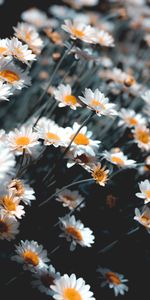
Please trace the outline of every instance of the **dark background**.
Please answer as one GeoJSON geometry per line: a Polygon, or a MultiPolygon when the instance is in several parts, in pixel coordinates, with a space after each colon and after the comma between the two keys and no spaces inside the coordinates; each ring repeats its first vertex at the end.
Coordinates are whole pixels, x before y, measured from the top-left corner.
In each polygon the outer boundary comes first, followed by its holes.
{"type": "MultiPolygon", "coordinates": [[[[137,225],[133,220],[134,210],[133,206],[128,212],[128,204],[136,202],[133,189],[135,173],[133,172],[118,177],[115,182],[114,186],[102,193],[97,186],[93,189],[89,188],[87,191],[87,209],[83,209],[77,218],[82,219],[83,223],[88,224],[93,230],[96,236],[96,244],[90,249],[81,249],[80,247],[75,252],[70,253],[66,241],[58,239],[59,229],[52,231],[51,226],[57,222],[58,216],[63,216],[67,211],[54,203],[44,209],[36,211],[36,205],[33,205],[31,210],[27,211],[26,217],[21,222],[21,232],[17,238],[17,242],[21,239],[33,239],[41,243],[50,251],[61,242],[61,248],[51,256],[52,263],[62,274],[66,272],[69,274],[74,272],[79,277],[83,277],[87,282],[91,284],[91,288],[94,292],[97,300],[111,300],[115,299],[111,290],[100,289],[100,282],[95,271],[99,265],[110,268],[115,271],[125,274],[125,277],[129,279],[129,292],[123,297],[119,296],[117,299],[131,300],[136,299],[142,299],[147,296],[149,300],[149,284],[150,278],[149,274],[150,264],[150,241],[148,233],[142,229],[138,232],[128,237],[121,235],[137,225]],[[119,200],[119,205],[115,208],[111,210],[102,205],[106,196],[111,191],[119,200]],[[97,255],[97,252],[106,245],[119,238],[119,243],[111,250],[101,255],[97,255]],[[125,210],[127,213],[121,212],[125,210]]],[[[22,276],[18,275],[23,269],[15,263],[10,261],[9,254],[14,252],[14,243],[9,243],[1,240],[0,245],[1,250],[0,259],[0,276],[1,296],[4,291],[2,299],[6,300],[13,299],[18,300],[22,299],[45,300],[49,298],[35,289],[34,291],[30,285],[31,277],[26,273],[22,276]],[[14,277],[16,274],[17,278],[8,286],[4,285],[9,279],[14,277]]],[[[20,18],[20,13],[31,7],[36,6],[46,11],[51,4],[61,4],[61,1],[33,0],[26,1],[6,0],[4,5],[0,7],[0,37],[10,37],[13,33],[12,26],[16,25],[20,18]]],[[[65,174],[64,185],[71,174],[65,174]]],[[[37,177],[37,185],[36,189],[37,195],[40,184],[37,177]]]]}

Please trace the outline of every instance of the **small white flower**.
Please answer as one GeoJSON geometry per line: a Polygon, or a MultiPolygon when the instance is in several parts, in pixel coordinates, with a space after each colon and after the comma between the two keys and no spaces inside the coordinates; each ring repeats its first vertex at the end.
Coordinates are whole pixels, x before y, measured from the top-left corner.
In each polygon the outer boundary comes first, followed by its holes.
{"type": "Polygon", "coordinates": [[[4,84],[4,83],[0,81],[0,100],[2,100],[9,101],[8,97],[12,95],[13,94],[12,91],[11,87],[7,84],[4,84]]]}
{"type": "Polygon", "coordinates": [[[23,63],[28,64],[29,61],[34,61],[36,56],[31,52],[33,51],[29,50],[28,45],[24,45],[15,37],[11,38],[13,39],[7,39],[7,46],[9,50],[9,54],[11,55],[23,63]]]}
{"type": "Polygon", "coordinates": [[[87,43],[96,43],[96,36],[94,28],[93,28],[89,25],[84,25],[86,24],[75,22],[77,21],[72,22],[71,20],[65,20],[65,24],[61,26],[66,32],[70,33],[72,39],[77,40],[75,39],[79,39],[87,43]]]}
{"type": "Polygon", "coordinates": [[[60,226],[63,232],[64,233],[60,234],[60,237],[65,237],[69,242],[71,241],[70,249],[71,251],[75,250],[77,244],[78,244],[83,247],[91,247],[91,246],[94,242],[95,237],[94,237],[93,233],[88,227],[84,227],[83,223],[79,220],[76,221],[75,216],[71,216],[66,215],[65,217],[61,218],[59,218],[60,222],[60,226]]]}
{"type": "Polygon", "coordinates": [[[124,279],[124,275],[114,272],[113,273],[110,269],[98,267],[98,271],[101,275],[100,278],[105,280],[101,283],[101,287],[103,287],[108,286],[109,288],[114,290],[114,292],[115,296],[122,295],[123,295],[128,291],[128,287],[125,283],[129,281],[126,279],[124,279]]]}
{"type": "Polygon", "coordinates": [[[54,292],[53,298],[57,300],[76,300],[95,300],[95,298],[93,296],[93,292],[90,291],[90,285],[86,285],[84,280],[81,278],[79,278],[77,279],[75,274],[71,274],[70,278],[66,273],[65,275],[64,275],[58,279],[55,280],[54,285],[51,285],[51,288],[54,292]]]}
{"type": "Polygon", "coordinates": [[[49,19],[47,17],[46,13],[45,13],[42,11],[36,8],[31,8],[25,11],[21,14],[21,18],[24,19],[22,20],[33,25],[38,28],[47,27],[51,25],[51,23],[49,19]]]}
{"type": "Polygon", "coordinates": [[[102,30],[98,31],[97,32],[97,43],[101,46],[110,47],[114,47],[114,40],[112,36],[107,32],[102,30]]]}
{"type": "Polygon", "coordinates": [[[146,151],[150,151],[150,129],[144,125],[142,124],[143,125],[136,126],[134,130],[132,131],[134,136],[134,140],[136,144],[137,142],[138,147],[142,149],[140,150],[146,151]]]}
{"type": "Polygon", "coordinates": [[[109,103],[109,99],[106,97],[105,96],[100,90],[96,89],[94,92],[90,89],[87,89],[86,87],[84,94],[83,92],[84,97],[81,96],[79,97],[82,102],[86,104],[89,108],[95,111],[98,116],[105,115],[111,116],[113,115],[117,115],[117,111],[113,108],[115,108],[115,104],[111,103],[109,103]]]}
{"type": "Polygon", "coordinates": [[[67,163],[67,167],[69,168],[75,165],[75,164],[79,164],[81,166],[86,170],[89,171],[91,169],[92,165],[96,163],[97,162],[97,158],[94,156],[89,155],[86,153],[79,155],[75,156],[73,151],[69,151],[66,156],[69,159],[67,163]]]}
{"type": "Polygon", "coordinates": [[[134,220],[138,221],[139,223],[145,227],[149,234],[150,234],[150,208],[148,206],[144,206],[142,209],[142,211],[141,211],[137,208],[135,208],[135,213],[134,220]]]}
{"type": "MultiPolygon", "coordinates": [[[[83,154],[87,154],[93,156],[95,156],[96,152],[98,149],[101,142],[97,140],[93,140],[91,139],[92,133],[91,131],[87,131],[87,127],[85,126],[84,126],[77,135],[74,139],[71,146],[70,150],[74,152],[74,157],[79,156],[83,154]]],[[[75,121],[72,128],[68,127],[67,126],[66,131],[71,141],[76,133],[80,127],[80,125],[76,122],[75,121]]]]}
{"type": "Polygon", "coordinates": [[[72,90],[70,85],[69,84],[67,85],[60,84],[57,88],[57,89],[54,90],[54,96],[57,101],[59,101],[59,102],[58,106],[60,107],[71,106],[69,107],[73,109],[76,110],[76,107],[82,106],[77,102],[77,98],[73,95],[72,94],[72,90]]]}
{"type": "Polygon", "coordinates": [[[21,204],[20,206],[20,202],[19,198],[15,197],[15,196],[12,191],[9,191],[8,193],[1,196],[0,197],[0,209],[6,213],[6,214],[14,216],[19,219],[21,219],[25,214],[24,208],[21,204]]]}
{"type": "Polygon", "coordinates": [[[20,199],[20,201],[24,202],[24,204],[29,205],[31,205],[31,202],[36,199],[35,197],[35,193],[33,189],[26,183],[22,180],[16,179],[14,179],[10,181],[8,185],[8,189],[11,191],[13,191],[14,195],[20,199]]]}
{"type": "Polygon", "coordinates": [[[6,214],[2,209],[0,212],[0,239],[5,239],[9,241],[10,241],[16,238],[15,237],[19,232],[18,228],[19,226],[19,222],[13,216],[6,214]]]}
{"type": "Polygon", "coordinates": [[[23,241],[21,240],[20,244],[17,246],[16,244],[16,251],[15,249],[16,255],[13,256],[12,259],[13,260],[19,263],[23,264],[23,266],[24,270],[28,270],[35,271],[44,267],[48,267],[46,263],[50,261],[49,260],[47,256],[47,251],[43,249],[43,246],[38,244],[36,241],[29,241],[27,240],[23,241]]]}
{"type": "Polygon", "coordinates": [[[139,185],[140,192],[136,193],[136,196],[139,198],[144,199],[144,203],[146,204],[150,202],[150,182],[147,178],[146,180],[140,182],[139,185]]]}
{"type": "Polygon", "coordinates": [[[38,139],[39,138],[37,133],[33,132],[32,127],[25,127],[23,126],[19,129],[21,130],[16,129],[13,131],[9,132],[7,139],[8,144],[11,150],[17,152],[16,154],[22,154],[23,150],[31,154],[32,152],[32,148],[39,144],[38,139]]]}
{"type": "Polygon", "coordinates": [[[122,108],[120,111],[119,116],[122,119],[118,122],[118,126],[120,126],[124,125],[130,128],[133,127],[134,127],[141,124],[145,124],[146,122],[146,121],[142,116],[141,114],[135,114],[137,113],[133,110],[127,109],[122,108]]]}
{"type": "MultiPolygon", "coordinates": [[[[71,210],[77,207],[84,199],[80,194],[78,191],[72,191],[68,189],[66,189],[64,190],[58,194],[57,193],[57,197],[56,200],[62,203],[64,207],[68,207],[71,210]]],[[[82,207],[84,207],[84,203],[81,206],[80,204],[79,210],[82,207]]],[[[58,189],[55,191],[57,192],[60,190],[58,189]]]]}
{"type": "Polygon", "coordinates": [[[48,267],[44,267],[40,269],[38,269],[36,273],[33,273],[34,280],[32,282],[32,286],[38,289],[40,292],[45,294],[49,296],[53,296],[54,294],[54,290],[53,292],[50,286],[53,285],[55,280],[60,278],[60,273],[58,272],[56,272],[55,268],[51,265],[47,268],[48,267]]]}
{"type": "Polygon", "coordinates": [[[135,160],[129,159],[128,158],[122,151],[115,152],[114,149],[111,149],[111,151],[106,151],[106,149],[103,153],[104,158],[113,164],[118,165],[116,166],[122,167],[131,166],[135,164],[136,162],[135,160]]]}

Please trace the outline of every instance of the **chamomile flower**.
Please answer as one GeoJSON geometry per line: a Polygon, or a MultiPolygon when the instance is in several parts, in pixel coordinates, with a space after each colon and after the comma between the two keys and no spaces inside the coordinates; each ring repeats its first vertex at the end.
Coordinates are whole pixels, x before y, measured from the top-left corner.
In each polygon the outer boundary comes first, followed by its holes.
{"type": "Polygon", "coordinates": [[[12,91],[11,87],[7,84],[4,84],[4,83],[0,81],[0,100],[2,100],[9,101],[8,97],[12,95],[13,94],[12,91]]]}
{"type": "Polygon", "coordinates": [[[11,191],[13,191],[14,195],[20,199],[23,203],[27,205],[31,205],[31,202],[36,199],[35,197],[35,193],[33,189],[34,188],[32,188],[22,180],[17,179],[13,179],[9,182],[8,187],[8,189],[11,191]]]}
{"type": "Polygon", "coordinates": [[[49,287],[52,285],[53,285],[55,280],[60,278],[60,273],[58,272],[56,272],[55,268],[51,265],[47,268],[48,267],[44,267],[40,269],[35,273],[33,273],[34,280],[32,282],[32,286],[38,289],[40,292],[45,294],[49,296],[53,296],[54,295],[54,291],[49,287]]]}
{"type": "Polygon", "coordinates": [[[9,54],[9,50],[7,46],[7,39],[0,39],[0,56],[8,56],[9,54]]]}
{"type": "Polygon", "coordinates": [[[91,174],[93,178],[96,182],[97,183],[101,186],[105,186],[108,180],[108,176],[109,170],[106,169],[106,167],[102,167],[101,164],[102,163],[96,163],[98,164],[93,164],[93,165],[90,170],[91,174]]]}
{"type": "Polygon", "coordinates": [[[72,22],[71,20],[65,20],[65,24],[63,25],[62,26],[63,29],[70,34],[72,39],[74,40],[79,39],[87,43],[96,43],[96,36],[94,28],[93,28],[89,25],[84,25],[86,24],[75,22],[77,21],[72,22]]]}
{"type": "Polygon", "coordinates": [[[89,228],[85,227],[84,226],[82,222],[80,220],[76,221],[75,216],[71,216],[71,217],[66,215],[65,217],[61,218],[59,218],[60,222],[60,226],[63,232],[64,233],[60,234],[60,237],[64,237],[68,240],[67,241],[71,242],[70,249],[71,251],[75,250],[77,244],[78,244],[83,247],[91,247],[94,242],[95,237],[94,237],[93,233],[89,228]]]}
{"type": "Polygon", "coordinates": [[[44,267],[49,267],[45,264],[50,261],[49,260],[47,256],[47,251],[43,249],[43,246],[38,244],[37,242],[32,240],[33,241],[24,240],[26,241],[21,240],[20,244],[17,246],[16,244],[16,251],[15,249],[16,255],[13,256],[12,259],[13,260],[19,263],[23,264],[23,268],[26,270],[36,271],[44,267]]]}
{"type": "Polygon", "coordinates": [[[48,120],[49,121],[44,122],[46,121],[42,122],[42,121],[37,124],[36,128],[35,128],[38,133],[39,137],[44,140],[44,144],[47,146],[53,145],[55,147],[63,146],[64,147],[68,146],[69,142],[69,140],[68,136],[65,132],[65,129],[61,127],[58,126],[54,121],[48,120]]]}
{"type": "Polygon", "coordinates": [[[42,11],[36,8],[31,8],[27,10],[22,13],[21,16],[22,20],[33,25],[38,28],[46,27],[51,25],[50,21],[47,17],[47,15],[42,11]]]}
{"type": "Polygon", "coordinates": [[[138,146],[141,150],[145,151],[149,151],[150,149],[150,132],[149,128],[144,125],[139,125],[138,127],[137,125],[133,131],[134,138],[135,144],[136,142],[138,146]]]}
{"type": "Polygon", "coordinates": [[[53,298],[58,300],[95,300],[95,298],[93,296],[93,292],[90,291],[90,285],[85,284],[85,281],[81,278],[79,278],[77,279],[75,274],[71,274],[70,278],[66,273],[65,275],[64,275],[58,279],[55,280],[54,285],[51,285],[51,288],[54,292],[53,298]]]}
{"type": "Polygon", "coordinates": [[[139,223],[145,227],[149,234],[150,234],[150,208],[148,206],[144,206],[142,209],[142,211],[141,211],[137,208],[135,208],[135,213],[134,220],[138,221],[139,223]]]}
{"type": "Polygon", "coordinates": [[[23,72],[19,67],[17,67],[12,63],[9,64],[5,63],[5,60],[1,61],[0,62],[1,66],[0,71],[0,80],[7,83],[10,87],[21,90],[24,87],[26,87],[30,85],[31,84],[29,76],[27,71],[23,72]]]}
{"type": "Polygon", "coordinates": [[[23,126],[19,129],[21,130],[16,129],[13,131],[9,132],[7,140],[8,142],[8,144],[11,150],[15,152],[17,151],[17,154],[22,154],[23,151],[28,152],[26,153],[32,154],[32,148],[39,144],[38,139],[39,138],[37,133],[33,132],[32,127],[25,127],[23,126]]]}
{"type": "Polygon", "coordinates": [[[116,115],[117,115],[117,111],[115,109],[115,104],[111,103],[109,103],[109,99],[98,89],[97,88],[94,92],[90,89],[87,89],[86,87],[84,94],[83,92],[84,97],[80,96],[79,97],[81,101],[87,105],[90,109],[95,111],[98,116],[105,115],[111,116],[116,115]]]}
{"type": "Polygon", "coordinates": [[[0,239],[3,240],[5,239],[9,241],[13,240],[19,232],[18,228],[19,226],[19,222],[13,216],[6,214],[2,209],[0,212],[0,239]]]}
{"type": "Polygon", "coordinates": [[[149,90],[145,91],[146,92],[142,95],[142,99],[149,105],[150,105],[150,90],[149,90]]]}
{"type": "MultiPolygon", "coordinates": [[[[75,208],[79,205],[81,206],[79,208],[79,209],[84,206],[84,202],[82,205],[80,205],[83,200],[84,200],[84,196],[83,198],[80,193],[77,191],[72,191],[68,189],[66,189],[64,190],[58,194],[57,195],[57,196],[56,200],[62,203],[64,207],[68,207],[71,210],[75,208]]],[[[57,193],[59,190],[56,190],[57,193]]]]}
{"type": "Polygon", "coordinates": [[[147,178],[146,180],[140,182],[139,185],[140,192],[136,193],[136,196],[139,198],[144,199],[144,203],[146,204],[150,202],[150,182],[147,178]]]}
{"type": "Polygon", "coordinates": [[[120,111],[119,116],[122,119],[118,122],[118,126],[122,126],[123,125],[130,128],[133,127],[134,127],[141,124],[145,124],[146,122],[146,121],[142,116],[141,114],[135,114],[137,113],[133,110],[127,109],[122,108],[120,111]]]}
{"type": "Polygon", "coordinates": [[[0,179],[2,180],[7,174],[11,174],[14,169],[16,163],[14,154],[11,152],[10,151],[10,150],[6,144],[2,141],[0,141],[0,167],[1,165],[0,170],[0,179]]]}
{"type": "Polygon", "coordinates": [[[20,206],[20,202],[19,198],[15,197],[15,196],[12,191],[9,191],[8,193],[1,196],[0,197],[0,207],[6,214],[14,216],[19,219],[21,219],[25,214],[24,208],[21,204],[20,206]]]}
{"type": "Polygon", "coordinates": [[[83,154],[87,154],[93,156],[95,156],[96,152],[97,151],[99,147],[100,141],[91,139],[92,133],[91,131],[87,131],[87,127],[85,125],[76,136],[75,138],[74,137],[76,133],[80,127],[80,125],[76,122],[75,121],[72,128],[68,127],[67,126],[66,131],[70,139],[70,142],[73,138],[74,138],[74,139],[71,146],[70,150],[74,152],[74,156],[79,156],[83,154]]]}
{"type": "Polygon", "coordinates": [[[75,110],[76,110],[76,107],[81,106],[77,101],[77,98],[72,94],[72,90],[70,85],[69,84],[65,85],[61,84],[57,87],[58,88],[54,90],[54,96],[57,101],[59,101],[59,102],[58,106],[60,107],[71,106],[69,107],[75,110]]]}
{"type": "Polygon", "coordinates": [[[10,55],[11,55],[23,63],[28,64],[30,60],[31,61],[34,61],[36,56],[31,52],[33,51],[29,50],[28,45],[24,45],[15,37],[11,38],[13,39],[7,39],[7,46],[9,50],[10,55]]]}
{"type": "Polygon", "coordinates": [[[124,275],[114,272],[113,272],[109,269],[100,267],[99,269],[98,267],[98,271],[101,275],[100,278],[105,280],[101,283],[101,287],[103,287],[108,286],[109,288],[114,290],[115,297],[116,296],[120,295],[118,294],[124,295],[128,290],[128,286],[124,283],[128,282],[128,280],[124,278],[124,275]]]}
{"type": "Polygon", "coordinates": [[[118,166],[119,167],[133,166],[136,162],[135,160],[129,159],[128,158],[122,151],[115,152],[114,149],[111,149],[111,151],[106,151],[106,149],[103,153],[104,158],[113,164],[118,166]]]}
{"type": "Polygon", "coordinates": [[[66,156],[68,158],[67,167],[69,168],[75,165],[75,164],[79,164],[81,166],[86,170],[89,171],[92,165],[96,163],[97,162],[97,158],[94,156],[89,155],[85,153],[86,154],[83,154],[75,156],[73,151],[69,151],[66,156]]]}
{"type": "Polygon", "coordinates": [[[28,44],[28,46],[33,52],[34,53],[38,55],[41,51],[43,47],[43,42],[39,35],[40,34],[36,31],[35,27],[26,23],[18,23],[16,28],[15,26],[14,28],[16,37],[21,40],[27,44],[28,44]]]}
{"type": "Polygon", "coordinates": [[[102,30],[101,30],[97,32],[97,43],[101,46],[110,47],[114,47],[114,40],[112,36],[107,32],[102,30]]]}

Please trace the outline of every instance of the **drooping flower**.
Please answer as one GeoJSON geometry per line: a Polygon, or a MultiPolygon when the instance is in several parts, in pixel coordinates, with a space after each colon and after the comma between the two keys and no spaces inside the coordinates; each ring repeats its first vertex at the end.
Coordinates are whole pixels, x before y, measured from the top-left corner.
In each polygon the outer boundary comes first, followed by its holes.
{"type": "Polygon", "coordinates": [[[20,201],[24,202],[24,204],[29,205],[31,205],[31,202],[36,199],[35,197],[35,193],[33,189],[26,183],[22,180],[18,179],[13,179],[9,182],[8,187],[8,189],[12,191],[13,191],[14,195],[20,199],[20,201]]]}
{"type": "Polygon", "coordinates": [[[14,216],[19,219],[20,219],[25,215],[24,206],[20,205],[20,200],[14,195],[12,191],[9,191],[8,193],[1,196],[0,197],[0,209],[5,213],[9,215],[14,216]]]}
{"type": "Polygon", "coordinates": [[[147,178],[146,180],[140,182],[139,185],[140,192],[136,193],[136,196],[139,198],[144,199],[144,203],[146,204],[150,202],[150,182],[147,178]]]}
{"type": "Polygon", "coordinates": [[[106,149],[103,153],[104,158],[113,164],[114,164],[120,167],[133,166],[136,162],[135,160],[129,159],[128,158],[121,150],[117,151],[116,152],[114,147],[113,149],[110,150],[112,151],[106,151],[106,149]]]}
{"type": "MultiPolygon", "coordinates": [[[[84,199],[78,191],[72,191],[68,189],[66,189],[64,190],[58,194],[57,195],[57,196],[56,200],[62,203],[64,207],[68,207],[71,210],[75,208],[79,205],[81,206],[79,208],[79,209],[84,206],[84,202],[82,205],[80,205],[83,200],[84,200],[84,199]]],[[[57,193],[59,190],[56,190],[57,193]]]]}
{"type": "Polygon", "coordinates": [[[137,126],[141,124],[145,124],[146,122],[145,118],[140,114],[135,114],[137,113],[133,110],[127,109],[122,108],[120,111],[119,116],[122,119],[118,122],[118,126],[122,126],[123,125],[129,127],[129,128],[137,126]]]}
{"type": "Polygon", "coordinates": [[[137,208],[135,208],[135,213],[134,220],[138,221],[139,223],[145,227],[149,234],[150,232],[150,208],[148,206],[144,206],[141,211],[137,208]]]}
{"type": "Polygon", "coordinates": [[[54,90],[54,96],[57,101],[59,101],[59,102],[58,106],[60,107],[71,106],[69,107],[75,110],[77,107],[81,106],[78,102],[76,97],[72,94],[72,90],[70,85],[69,84],[67,85],[60,84],[57,88],[57,89],[54,90]]]}

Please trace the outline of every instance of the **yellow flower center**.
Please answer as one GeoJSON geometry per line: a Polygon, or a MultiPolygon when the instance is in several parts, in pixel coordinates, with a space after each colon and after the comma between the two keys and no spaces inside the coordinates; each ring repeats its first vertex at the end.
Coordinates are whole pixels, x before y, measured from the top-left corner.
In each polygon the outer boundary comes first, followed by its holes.
{"type": "Polygon", "coordinates": [[[107,173],[106,173],[104,168],[101,168],[100,166],[96,166],[98,167],[95,167],[92,173],[93,178],[100,184],[100,183],[104,183],[103,184],[107,181],[107,173]]]}
{"type": "Polygon", "coordinates": [[[7,211],[15,211],[17,206],[17,205],[13,200],[13,198],[12,198],[7,195],[5,196],[1,199],[3,205],[7,211]]]}
{"type": "Polygon", "coordinates": [[[8,49],[4,47],[0,47],[0,54],[2,54],[6,52],[7,50],[8,49]]]}
{"type": "Polygon", "coordinates": [[[150,134],[147,132],[140,130],[137,132],[137,139],[141,142],[145,144],[149,143],[150,141],[150,134]]]}
{"type": "Polygon", "coordinates": [[[79,241],[82,241],[83,237],[82,239],[82,235],[80,231],[74,227],[72,226],[68,226],[66,229],[67,233],[73,236],[73,237],[79,241]]]}
{"type": "Polygon", "coordinates": [[[148,216],[144,215],[140,217],[142,223],[145,223],[143,225],[147,226],[150,225],[150,218],[148,216]]]}
{"type": "Polygon", "coordinates": [[[115,273],[111,272],[107,272],[106,275],[107,280],[116,285],[117,285],[121,284],[121,280],[120,279],[115,273]]]}
{"type": "Polygon", "coordinates": [[[146,195],[149,199],[150,197],[150,190],[147,190],[146,193],[146,195]]]}
{"type": "Polygon", "coordinates": [[[10,186],[11,188],[15,188],[15,195],[18,196],[18,197],[23,195],[25,191],[23,184],[21,181],[22,180],[16,179],[15,179],[11,181],[10,186]]]}
{"type": "Polygon", "coordinates": [[[105,109],[105,105],[99,101],[95,99],[92,99],[91,104],[91,106],[100,106],[105,109]]]}
{"type": "Polygon", "coordinates": [[[135,118],[129,118],[129,120],[128,120],[130,124],[130,125],[134,126],[137,125],[138,122],[137,121],[135,118]]]}
{"type": "Polygon", "coordinates": [[[76,28],[72,28],[72,34],[76,37],[80,39],[82,39],[84,37],[85,33],[83,31],[76,28]]]}
{"type": "MultiPolygon", "coordinates": [[[[84,146],[89,145],[89,140],[84,134],[80,133],[78,134],[77,135],[74,140],[73,142],[78,145],[86,145],[84,146]]],[[[73,134],[71,137],[72,140],[73,136],[73,134]]]]}
{"type": "Polygon", "coordinates": [[[64,291],[63,296],[65,300],[82,300],[82,298],[79,292],[73,288],[68,288],[64,289],[64,291]]]}
{"type": "Polygon", "coordinates": [[[113,162],[119,165],[124,165],[124,161],[120,158],[116,156],[112,156],[111,160],[112,158],[112,162],[113,162]]]}
{"type": "Polygon", "coordinates": [[[23,257],[26,263],[31,264],[34,266],[37,266],[39,263],[39,258],[38,254],[30,250],[26,250],[23,254],[23,257]]]}
{"type": "Polygon", "coordinates": [[[59,141],[60,139],[58,135],[51,132],[47,132],[47,138],[50,139],[54,140],[59,141]]]}
{"type": "Polygon", "coordinates": [[[8,227],[6,223],[4,221],[0,220],[0,234],[8,232],[8,227]]]}
{"type": "Polygon", "coordinates": [[[0,71],[0,77],[4,79],[6,81],[10,83],[15,83],[13,82],[18,81],[20,80],[20,76],[16,73],[10,70],[6,70],[8,69],[0,71]]]}
{"type": "Polygon", "coordinates": [[[17,137],[16,140],[16,144],[21,147],[27,146],[30,142],[30,141],[29,137],[25,136],[19,136],[21,137],[17,137]]]}
{"type": "Polygon", "coordinates": [[[64,101],[67,103],[65,104],[74,105],[77,103],[76,97],[72,95],[66,95],[64,99],[64,101]]]}

